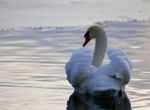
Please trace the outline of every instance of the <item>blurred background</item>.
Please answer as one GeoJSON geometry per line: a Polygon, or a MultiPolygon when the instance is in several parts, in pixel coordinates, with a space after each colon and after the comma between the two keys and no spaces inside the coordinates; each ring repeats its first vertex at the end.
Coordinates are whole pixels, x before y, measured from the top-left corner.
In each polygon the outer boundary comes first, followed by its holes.
{"type": "Polygon", "coordinates": [[[105,21],[109,20],[113,21],[120,20],[131,20],[136,19],[138,20],[149,19],[150,15],[150,1],[148,0],[43,0],[0,0],[0,27],[6,27],[4,28],[11,27],[27,27],[48,26],[78,26],[87,24],[91,24],[98,21],[105,21]]]}

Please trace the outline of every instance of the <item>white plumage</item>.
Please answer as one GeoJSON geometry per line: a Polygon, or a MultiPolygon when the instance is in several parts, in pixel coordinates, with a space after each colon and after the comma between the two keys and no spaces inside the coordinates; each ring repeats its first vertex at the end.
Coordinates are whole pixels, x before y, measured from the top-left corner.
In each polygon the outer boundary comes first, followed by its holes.
{"type": "Polygon", "coordinates": [[[70,83],[75,89],[75,91],[76,91],[83,94],[88,93],[92,95],[95,95],[95,92],[99,91],[114,90],[120,90],[124,91],[125,89],[125,85],[129,82],[131,73],[131,64],[128,58],[124,52],[121,49],[117,48],[107,48],[106,52],[110,61],[110,63],[97,67],[96,66],[92,64],[93,57],[93,53],[96,54],[91,49],[83,47],[83,48],[80,49],[74,52],[71,58],[65,67],[67,75],[67,79],[70,83]]]}

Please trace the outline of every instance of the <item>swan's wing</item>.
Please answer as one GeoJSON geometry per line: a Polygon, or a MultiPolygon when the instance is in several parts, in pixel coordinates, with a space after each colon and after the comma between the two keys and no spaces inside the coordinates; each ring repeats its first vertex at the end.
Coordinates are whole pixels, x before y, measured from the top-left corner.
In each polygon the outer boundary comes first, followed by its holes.
{"type": "Polygon", "coordinates": [[[72,56],[68,63],[66,64],[65,69],[66,69],[67,79],[72,85],[73,86],[75,87],[80,85],[84,80],[84,77],[88,77],[88,73],[91,73],[89,72],[88,71],[90,66],[91,68],[92,54],[94,52],[91,52],[93,51],[87,48],[82,48],[82,49],[75,51],[72,56]]]}
{"type": "Polygon", "coordinates": [[[111,68],[111,72],[112,70],[111,75],[112,77],[117,79],[121,81],[123,85],[124,83],[124,85],[127,84],[129,82],[132,68],[131,62],[130,61],[126,54],[120,49],[118,48],[110,48],[107,50],[107,54],[111,62],[110,61],[111,68]]]}

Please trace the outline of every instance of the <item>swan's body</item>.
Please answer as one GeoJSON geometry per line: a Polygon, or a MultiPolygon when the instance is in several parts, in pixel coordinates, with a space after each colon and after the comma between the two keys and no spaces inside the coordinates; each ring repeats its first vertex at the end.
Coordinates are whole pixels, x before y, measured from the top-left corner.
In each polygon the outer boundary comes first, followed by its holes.
{"type": "MultiPolygon", "coordinates": [[[[90,27],[85,35],[85,37],[96,38],[96,43],[94,52],[90,49],[85,47],[80,49],[73,53],[72,57],[66,65],[66,69],[67,77],[68,80],[72,85],[75,89],[75,91],[76,91],[83,94],[88,93],[92,95],[96,95],[94,94],[100,91],[115,90],[121,91],[120,90],[124,91],[125,89],[125,85],[129,82],[130,78],[131,70],[131,66],[129,61],[126,55],[122,51],[121,49],[117,48],[107,48],[107,41],[105,33],[103,29],[98,26],[93,26],[91,27],[90,27]],[[102,62],[105,54],[106,51],[111,63],[102,66],[102,62]]],[[[88,41],[87,40],[84,44],[84,46],[85,46],[88,41]]]]}

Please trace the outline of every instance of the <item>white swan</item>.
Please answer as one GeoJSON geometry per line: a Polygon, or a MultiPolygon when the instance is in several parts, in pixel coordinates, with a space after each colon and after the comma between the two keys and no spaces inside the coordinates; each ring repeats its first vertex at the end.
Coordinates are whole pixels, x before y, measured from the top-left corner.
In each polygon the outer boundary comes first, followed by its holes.
{"type": "Polygon", "coordinates": [[[88,28],[88,29],[84,36],[85,37],[85,41],[82,48],[73,53],[72,57],[66,65],[65,67],[67,75],[68,80],[75,89],[75,91],[84,94],[89,93],[87,94],[95,95],[100,91],[114,90],[119,91],[125,91],[125,85],[129,82],[130,78],[131,70],[132,69],[131,64],[126,55],[121,49],[117,48],[107,48],[107,40],[105,32],[100,26],[95,25],[88,28]],[[96,43],[95,47],[94,56],[91,49],[83,47],[90,41],[90,40],[96,38],[96,43]],[[102,65],[103,59],[105,55],[105,51],[110,59],[110,63],[105,65],[102,65]]]}

